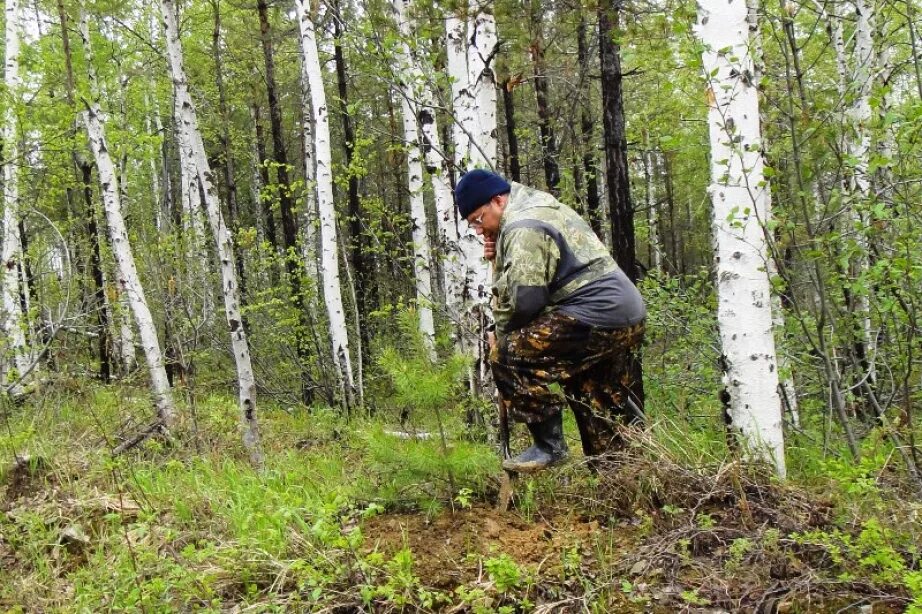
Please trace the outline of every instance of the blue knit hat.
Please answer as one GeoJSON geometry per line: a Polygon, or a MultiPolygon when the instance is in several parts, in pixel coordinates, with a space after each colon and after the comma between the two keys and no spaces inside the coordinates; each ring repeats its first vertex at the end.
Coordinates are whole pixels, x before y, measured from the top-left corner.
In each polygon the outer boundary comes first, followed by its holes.
{"type": "Polygon", "coordinates": [[[494,196],[506,193],[511,190],[510,184],[498,174],[482,169],[475,169],[464,174],[458,182],[454,191],[455,204],[462,217],[466,218],[477,209],[491,200],[494,196]]]}

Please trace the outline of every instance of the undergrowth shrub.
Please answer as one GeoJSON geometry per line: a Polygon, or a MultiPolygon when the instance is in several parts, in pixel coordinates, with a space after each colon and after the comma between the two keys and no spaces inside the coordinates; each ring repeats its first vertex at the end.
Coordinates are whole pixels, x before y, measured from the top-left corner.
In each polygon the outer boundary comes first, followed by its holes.
{"type": "Polygon", "coordinates": [[[643,357],[643,369],[645,396],[645,412],[656,430],[658,439],[672,451],[696,465],[713,459],[712,451],[720,454],[726,452],[721,406],[716,392],[722,378],[719,363],[720,354],[716,315],[716,296],[706,268],[697,274],[684,277],[663,275],[651,270],[640,285],[648,309],[643,357]]]}
{"type": "Polygon", "coordinates": [[[388,377],[393,389],[387,403],[399,409],[402,426],[410,423],[428,425],[435,430],[419,434],[404,432],[370,431],[366,440],[370,457],[386,484],[392,486],[392,495],[398,498],[400,485],[413,484],[422,492],[431,509],[435,509],[439,500],[452,503],[462,488],[482,490],[486,475],[496,469],[495,455],[484,448],[450,436],[463,428],[458,412],[462,399],[462,385],[469,361],[467,357],[454,353],[443,359],[437,359],[419,329],[416,311],[406,309],[396,313],[402,335],[399,345],[387,346],[380,350],[377,361],[378,366],[388,377]]]}
{"type": "Polygon", "coordinates": [[[499,462],[495,451],[482,445],[460,439],[453,439],[443,447],[441,441],[434,439],[398,439],[381,429],[367,431],[365,441],[367,446],[369,469],[378,479],[378,494],[385,502],[398,504],[421,503],[433,511],[437,511],[441,503],[452,505],[459,497],[468,498],[474,493],[483,493],[491,479],[499,471],[499,462]]]}

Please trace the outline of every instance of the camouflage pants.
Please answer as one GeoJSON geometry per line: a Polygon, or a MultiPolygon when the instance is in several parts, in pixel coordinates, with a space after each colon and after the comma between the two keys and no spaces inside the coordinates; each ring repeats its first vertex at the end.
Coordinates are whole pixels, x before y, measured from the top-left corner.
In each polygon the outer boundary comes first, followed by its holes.
{"type": "Polygon", "coordinates": [[[561,411],[568,405],[574,411],[585,455],[600,454],[621,444],[617,426],[642,420],[642,383],[639,379],[639,349],[645,329],[644,323],[618,329],[600,329],[581,323],[571,316],[553,312],[537,318],[524,327],[499,338],[491,354],[491,366],[501,401],[513,420],[528,423],[541,421],[561,411]]]}

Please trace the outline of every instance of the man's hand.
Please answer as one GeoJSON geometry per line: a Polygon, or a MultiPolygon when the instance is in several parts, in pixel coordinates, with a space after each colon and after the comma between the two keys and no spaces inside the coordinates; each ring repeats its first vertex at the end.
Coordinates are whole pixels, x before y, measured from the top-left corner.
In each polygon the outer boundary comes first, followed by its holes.
{"type": "Polygon", "coordinates": [[[488,235],[484,234],[484,252],[483,256],[485,260],[492,261],[495,259],[496,253],[496,239],[495,235],[488,235]]]}

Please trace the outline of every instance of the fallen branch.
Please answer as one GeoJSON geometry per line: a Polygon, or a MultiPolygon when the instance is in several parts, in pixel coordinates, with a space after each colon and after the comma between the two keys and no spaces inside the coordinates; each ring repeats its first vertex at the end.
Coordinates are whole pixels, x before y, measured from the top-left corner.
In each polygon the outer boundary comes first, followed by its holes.
{"type": "Polygon", "coordinates": [[[158,420],[149,425],[129,439],[123,442],[114,448],[112,452],[112,456],[117,456],[127,451],[132,449],[150,438],[158,434],[166,436],[168,432],[163,422],[158,420]]]}

